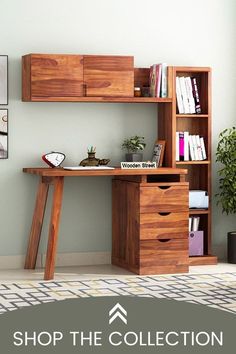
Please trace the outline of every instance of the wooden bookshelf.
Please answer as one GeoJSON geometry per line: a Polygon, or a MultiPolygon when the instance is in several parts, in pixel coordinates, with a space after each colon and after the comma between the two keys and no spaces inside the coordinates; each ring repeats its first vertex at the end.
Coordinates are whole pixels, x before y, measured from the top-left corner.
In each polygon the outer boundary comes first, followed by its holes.
{"type": "Polygon", "coordinates": [[[188,180],[190,189],[198,189],[205,190],[209,193],[210,202],[208,210],[190,210],[189,215],[200,215],[200,226],[204,232],[204,257],[190,257],[190,264],[215,264],[217,260],[211,253],[211,171],[212,167],[211,152],[211,69],[207,67],[168,67],[168,98],[144,97],[133,97],[133,90],[135,86],[143,87],[149,85],[150,68],[133,68],[133,57],[94,56],[37,54],[30,54],[23,57],[22,62],[22,100],[30,102],[72,102],[129,103],[158,104],[158,128],[157,139],[166,141],[163,167],[179,167],[188,169],[188,180]],[[199,93],[201,108],[201,114],[179,114],[177,109],[175,81],[177,76],[192,76],[196,77],[199,93]],[[176,161],[176,131],[187,131],[191,134],[203,136],[206,148],[207,160],[203,161],[176,161]],[[119,95],[114,95],[113,85],[118,91],[119,95]],[[119,75],[119,71],[125,78],[125,82],[119,75]],[[45,65],[49,66],[45,73],[45,65]],[[101,73],[95,79],[97,72],[101,73]]]}
{"type": "Polygon", "coordinates": [[[174,161],[176,156],[175,147],[175,131],[187,131],[191,134],[196,134],[204,137],[207,156],[207,160],[201,161],[178,161],[172,164],[175,166],[180,166],[188,169],[189,190],[194,189],[206,190],[209,196],[209,210],[201,210],[193,209],[188,213],[191,215],[200,215],[200,229],[204,231],[204,256],[190,257],[190,265],[213,264],[217,263],[217,258],[211,254],[211,228],[212,218],[211,205],[212,189],[211,174],[212,164],[211,157],[212,153],[211,148],[211,68],[191,67],[173,67],[173,92],[176,93],[175,84],[177,76],[185,76],[196,77],[199,93],[201,109],[201,114],[178,114],[176,98],[176,94],[173,95],[172,117],[173,133],[173,143],[172,147],[173,159],[174,161]]]}

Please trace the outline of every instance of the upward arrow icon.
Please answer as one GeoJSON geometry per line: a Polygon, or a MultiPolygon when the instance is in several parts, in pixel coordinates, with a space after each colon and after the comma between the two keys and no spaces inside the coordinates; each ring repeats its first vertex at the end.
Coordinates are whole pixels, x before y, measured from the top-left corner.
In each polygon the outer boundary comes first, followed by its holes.
{"type": "Polygon", "coordinates": [[[127,324],[127,318],[126,320],[127,315],[127,311],[118,303],[109,311],[109,324],[111,324],[115,319],[120,318],[120,319],[123,323],[127,324]]]}

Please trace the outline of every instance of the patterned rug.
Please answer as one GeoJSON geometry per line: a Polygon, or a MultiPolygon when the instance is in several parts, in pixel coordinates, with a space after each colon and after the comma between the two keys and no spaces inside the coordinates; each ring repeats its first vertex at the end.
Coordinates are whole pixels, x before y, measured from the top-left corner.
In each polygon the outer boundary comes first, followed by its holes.
{"type": "Polygon", "coordinates": [[[72,298],[104,296],[121,296],[119,295],[149,297],[164,298],[204,305],[230,312],[236,313],[236,273],[221,273],[217,274],[200,274],[148,276],[118,276],[104,277],[91,279],[91,275],[86,279],[85,275],[80,279],[72,281],[43,281],[4,283],[0,284],[0,314],[27,306],[37,305],[44,303],[72,298]]]}

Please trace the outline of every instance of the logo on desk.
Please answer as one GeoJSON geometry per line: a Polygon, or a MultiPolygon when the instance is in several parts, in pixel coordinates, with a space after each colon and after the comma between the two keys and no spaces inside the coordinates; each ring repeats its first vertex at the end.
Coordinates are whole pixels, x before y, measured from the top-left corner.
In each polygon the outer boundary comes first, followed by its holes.
{"type": "Polygon", "coordinates": [[[157,166],[156,162],[121,162],[121,169],[156,169],[157,167],[157,166]]]}
{"type": "Polygon", "coordinates": [[[115,320],[119,318],[124,324],[127,324],[127,318],[126,320],[127,315],[127,311],[118,303],[109,311],[109,324],[112,324],[115,320]]]}

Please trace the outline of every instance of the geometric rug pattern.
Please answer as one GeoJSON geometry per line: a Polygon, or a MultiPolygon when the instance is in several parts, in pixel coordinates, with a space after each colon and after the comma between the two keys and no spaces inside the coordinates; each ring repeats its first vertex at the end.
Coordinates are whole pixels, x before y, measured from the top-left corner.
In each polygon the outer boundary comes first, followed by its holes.
{"type": "Polygon", "coordinates": [[[25,281],[19,282],[0,284],[0,314],[27,306],[29,306],[72,298],[78,298],[104,296],[131,296],[152,297],[170,299],[203,305],[231,312],[236,314],[236,273],[231,273],[208,274],[201,274],[142,276],[111,276],[91,279],[90,275],[86,281],[85,275],[81,279],[78,275],[78,280],[64,281],[35,281],[29,282],[25,281]]]}

